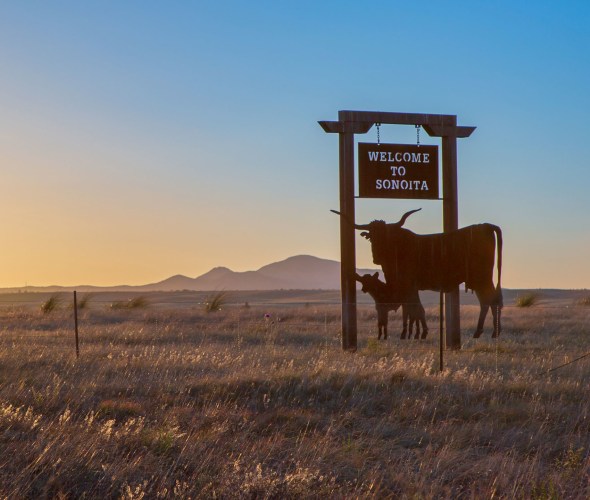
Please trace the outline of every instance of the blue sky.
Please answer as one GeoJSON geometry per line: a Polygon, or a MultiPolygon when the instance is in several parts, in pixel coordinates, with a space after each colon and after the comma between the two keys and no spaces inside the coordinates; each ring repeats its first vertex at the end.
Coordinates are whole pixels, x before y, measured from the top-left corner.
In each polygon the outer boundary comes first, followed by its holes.
{"type": "MultiPolygon", "coordinates": [[[[478,126],[471,138],[459,140],[459,225],[490,221],[504,228],[504,286],[582,288],[590,286],[589,160],[586,151],[590,79],[590,5],[585,2],[207,2],[107,2],[5,2],[0,5],[0,156],[4,173],[0,196],[4,241],[0,253],[5,269],[0,275],[0,287],[33,284],[137,284],[156,281],[177,273],[196,276],[218,265],[246,271],[300,253],[339,259],[338,222],[328,209],[338,207],[338,139],[319,128],[317,120],[335,120],[340,109],[456,114],[459,124],[478,126]]],[[[403,211],[422,208],[406,225],[417,232],[441,231],[442,207],[438,201],[357,200],[357,219],[362,222],[377,218],[397,220],[403,211]]],[[[382,126],[382,142],[415,143],[414,127],[382,126]]],[[[368,242],[357,239],[358,267],[372,266],[368,242]]],[[[376,141],[375,129],[357,139],[367,142],[376,141]]],[[[439,143],[422,132],[422,143],[439,143]]]]}

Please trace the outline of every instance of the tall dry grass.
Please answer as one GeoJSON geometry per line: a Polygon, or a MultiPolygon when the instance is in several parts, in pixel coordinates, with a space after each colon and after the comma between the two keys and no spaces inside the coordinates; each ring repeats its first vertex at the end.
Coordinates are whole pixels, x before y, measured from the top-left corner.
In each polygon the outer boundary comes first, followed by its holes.
{"type": "Polygon", "coordinates": [[[338,306],[290,308],[227,307],[213,316],[198,308],[180,311],[145,308],[120,311],[94,307],[80,311],[81,358],[75,359],[70,310],[59,310],[50,315],[17,308],[0,308],[0,498],[68,497],[125,498],[239,498],[371,497],[420,498],[587,498],[590,494],[590,360],[583,360],[547,374],[540,373],[590,350],[588,309],[506,308],[503,315],[504,333],[497,342],[486,337],[476,342],[468,339],[478,317],[476,308],[463,308],[464,352],[446,352],[446,372],[438,373],[436,310],[429,310],[430,338],[422,342],[397,340],[400,318],[392,316],[389,342],[375,342],[376,317],[371,306],[360,311],[359,350],[356,354],[342,353],[339,342],[340,316],[338,306]]]}

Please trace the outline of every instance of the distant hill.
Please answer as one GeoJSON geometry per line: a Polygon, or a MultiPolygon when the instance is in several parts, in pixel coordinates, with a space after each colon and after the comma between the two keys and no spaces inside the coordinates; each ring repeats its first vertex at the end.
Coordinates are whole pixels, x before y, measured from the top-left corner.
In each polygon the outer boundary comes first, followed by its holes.
{"type": "MultiPolygon", "coordinates": [[[[230,290],[240,291],[253,290],[340,290],[340,262],[307,255],[299,255],[277,262],[266,265],[255,271],[236,272],[224,267],[215,267],[203,275],[193,278],[182,275],[176,275],[156,283],[137,286],[129,286],[125,285],[108,287],[83,286],[67,287],[58,286],[40,287],[30,286],[21,288],[0,289],[5,293],[21,291],[34,292],[52,292],[76,290],[83,292],[100,291],[135,291],[139,292],[188,290],[195,291],[230,290]]],[[[369,269],[358,269],[361,274],[376,271],[369,269]]]]}

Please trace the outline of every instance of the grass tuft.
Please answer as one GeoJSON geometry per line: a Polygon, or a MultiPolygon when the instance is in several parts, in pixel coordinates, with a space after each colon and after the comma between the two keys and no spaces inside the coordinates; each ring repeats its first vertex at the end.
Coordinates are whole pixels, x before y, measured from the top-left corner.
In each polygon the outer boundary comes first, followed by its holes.
{"type": "Polygon", "coordinates": [[[110,399],[101,401],[98,405],[97,412],[97,416],[112,418],[122,420],[129,417],[138,416],[143,413],[143,409],[140,403],[129,400],[118,400],[110,399]]]}
{"type": "Polygon", "coordinates": [[[49,298],[44,302],[43,302],[41,306],[41,310],[44,314],[48,314],[54,311],[58,308],[62,301],[61,296],[57,295],[53,295],[49,298]]]}
{"type": "Polygon", "coordinates": [[[524,293],[526,294],[520,295],[516,298],[515,304],[517,307],[524,308],[532,307],[534,305],[538,302],[539,298],[538,294],[534,293],[524,293]]]}
{"type": "Polygon", "coordinates": [[[89,303],[94,296],[91,292],[80,297],[77,301],[77,306],[79,310],[87,309],[89,305],[89,303]]]}
{"type": "MultiPolygon", "coordinates": [[[[96,294],[88,293],[87,294],[78,296],[77,299],[77,306],[78,310],[87,310],[89,307],[90,302],[93,297],[96,294]]],[[[74,304],[73,299],[70,305],[72,309],[74,308],[74,304]]]]}
{"type": "Polygon", "coordinates": [[[225,291],[220,291],[212,294],[208,296],[205,302],[204,306],[205,312],[210,313],[220,311],[227,302],[227,295],[225,291]]]}
{"type": "Polygon", "coordinates": [[[146,308],[149,304],[147,300],[144,296],[140,296],[133,298],[126,301],[119,301],[111,303],[111,309],[118,310],[130,310],[137,309],[146,308]]]}

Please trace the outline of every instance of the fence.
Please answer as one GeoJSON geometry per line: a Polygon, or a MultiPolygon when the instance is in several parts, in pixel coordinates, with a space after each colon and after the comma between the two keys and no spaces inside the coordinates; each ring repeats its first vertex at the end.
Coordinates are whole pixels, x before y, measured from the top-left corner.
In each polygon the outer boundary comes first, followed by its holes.
{"type": "MultiPolygon", "coordinates": [[[[0,315],[4,320],[0,340],[6,342],[42,335],[65,336],[71,338],[71,348],[78,355],[84,351],[85,330],[102,328],[109,332],[111,342],[118,342],[118,330],[131,323],[135,329],[147,325],[153,333],[154,342],[162,335],[171,335],[175,329],[188,335],[207,334],[251,342],[284,342],[295,339],[304,344],[318,345],[327,351],[340,349],[341,305],[335,296],[338,292],[318,292],[310,296],[284,291],[277,294],[247,293],[222,296],[217,293],[218,305],[209,307],[217,295],[192,292],[136,294],[124,293],[77,294],[75,308],[73,294],[13,294],[0,296],[0,315]]],[[[472,339],[479,314],[479,307],[472,302],[461,306],[462,352],[502,353],[508,345],[520,343],[523,338],[553,352],[554,366],[542,373],[549,373],[563,365],[585,359],[590,355],[580,351],[578,344],[567,340],[589,336],[590,308],[585,301],[552,300],[527,304],[525,308],[511,304],[505,305],[502,312],[502,336],[491,340],[492,321],[490,313],[486,321],[484,333],[480,339],[472,339]]],[[[429,353],[436,355],[439,351],[438,327],[440,319],[438,306],[434,295],[423,299],[430,333],[425,340],[400,338],[402,318],[400,312],[389,314],[389,339],[384,344],[400,352],[429,353]]],[[[358,325],[359,349],[375,346],[377,334],[377,314],[371,301],[360,295],[358,307],[358,325]]]]}

